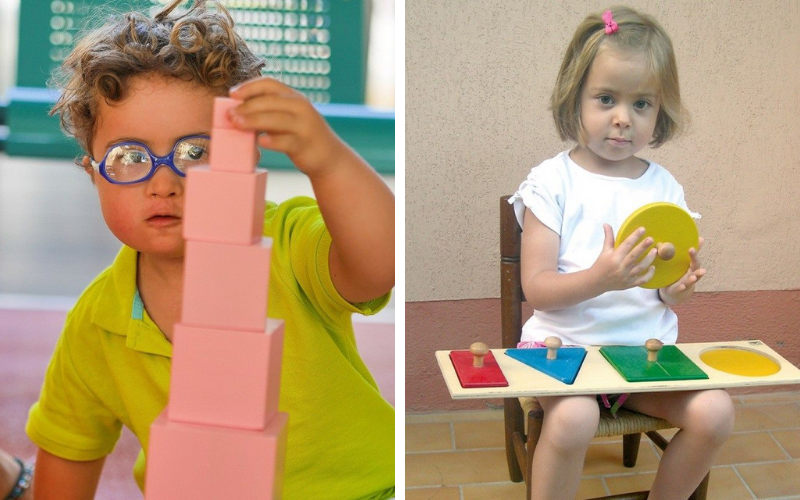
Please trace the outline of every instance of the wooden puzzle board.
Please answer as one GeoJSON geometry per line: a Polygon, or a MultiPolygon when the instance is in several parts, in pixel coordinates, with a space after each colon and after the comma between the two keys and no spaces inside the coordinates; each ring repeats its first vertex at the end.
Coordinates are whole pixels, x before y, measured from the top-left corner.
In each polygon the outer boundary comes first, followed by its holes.
{"type": "Polygon", "coordinates": [[[762,386],[793,384],[800,384],[800,369],[791,364],[760,340],[745,341],[677,344],[681,351],[708,375],[709,379],[693,380],[678,380],[647,382],[627,382],[601,354],[597,346],[587,347],[587,354],[581,369],[572,385],[562,383],[506,355],[504,349],[493,349],[494,356],[509,383],[507,387],[465,389],[461,387],[449,357],[450,351],[437,351],[435,355],[452,399],[477,399],[553,395],[650,392],[762,386]],[[700,354],[708,349],[727,347],[756,351],[770,357],[782,367],[777,373],[757,377],[731,374],[715,369],[701,361],[700,354]]]}

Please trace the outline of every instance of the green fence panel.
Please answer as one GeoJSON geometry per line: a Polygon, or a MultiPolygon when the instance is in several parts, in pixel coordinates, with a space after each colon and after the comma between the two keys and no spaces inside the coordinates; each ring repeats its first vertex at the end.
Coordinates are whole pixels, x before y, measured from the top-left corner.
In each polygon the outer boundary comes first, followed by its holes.
{"type": "MultiPolygon", "coordinates": [[[[364,106],[368,36],[369,0],[227,0],[220,2],[230,10],[239,31],[252,50],[267,61],[263,74],[279,79],[304,93],[317,105],[334,130],[380,172],[391,173],[394,169],[394,113],[374,110],[364,106]]],[[[113,12],[159,10],[166,0],[128,0],[109,3],[97,0],[25,0],[20,3],[20,18],[17,87],[10,89],[4,105],[0,103],[0,123],[8,126],[7,136],[0,138],[0,147],[10,155],[64,157],[75,156],[80,152],[76,144],[61,133],[57,118],[47,116],[57,96],[45,88],[51,73],[71,50],[81,31],[98,25],[113,12]]],[[[265,152],[260,166],[275,168],[292,168],[285,155],[265,152]]]]}
{"type": "MultiPolygon", "coordinates": [[[[223,0],[222,4],[228,8],[237,25],[237,30],[255,53],[265,58],[267,64],[263,73],[281,80],[304,93],[314,102],[363,104],[365,95],[369,3],[362,0],[223,0]]],[[[138,0],[111,2],[95,0],[24,0],[20,5],[19,51],[17,85],[23,87],[44,87],[51,72],[71,50],[81,30],[98,26],[112,13],[134,10],[156,12],[166,1],[138,0]]]]}

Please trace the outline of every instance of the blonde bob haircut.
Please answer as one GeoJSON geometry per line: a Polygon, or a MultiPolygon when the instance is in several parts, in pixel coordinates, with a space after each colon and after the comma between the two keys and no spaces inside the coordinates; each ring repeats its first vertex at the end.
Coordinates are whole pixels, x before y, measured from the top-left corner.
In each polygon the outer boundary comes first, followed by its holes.
{"type": "Polygon", "coordinates": [[[578,27],[565,54],[551,99],[551,106],[556,127],[562,140],[572,140],[580,143],[584,142],[583,130],[580,118],[580,97],[584,81],[601,46],[607,45],[620,50],[643,54],[654,79],[660,104],[660,108],[650,147],[658,147],[681,132],[688,122],[688,114],[681,103],[678,74],[672,43],[664,30],[653,18],[625,7],[616,7],[611,9],[614,21],[618,24],[619,30],[607,36],[605,30],[606,26],[600,14],[589,15],[578,27]]]}

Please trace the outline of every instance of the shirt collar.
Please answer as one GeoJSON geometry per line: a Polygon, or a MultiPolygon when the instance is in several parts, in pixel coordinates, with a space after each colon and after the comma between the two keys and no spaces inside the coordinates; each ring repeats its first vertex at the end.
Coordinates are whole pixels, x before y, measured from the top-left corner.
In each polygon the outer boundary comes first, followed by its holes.
{"type": "Polygon", "coordinates": [[[130,247],[123,245],[111,266],[101,295],[94,310],[92,322],[104,330],[126,337],[126,347],[137,351],[171,357],[172,345],[148,315],[139,296],[136,284],[138,252],[130,247]]]}

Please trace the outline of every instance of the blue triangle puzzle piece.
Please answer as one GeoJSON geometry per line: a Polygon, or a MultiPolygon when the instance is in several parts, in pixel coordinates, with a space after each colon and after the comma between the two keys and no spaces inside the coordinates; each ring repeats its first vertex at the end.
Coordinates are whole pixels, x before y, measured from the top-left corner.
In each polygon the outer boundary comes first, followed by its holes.
{"type": "Polygon", "coordinates": [[[579,370],[586,355],[586,350],[581,347],[563,347],[558,349],[557,360],[547,360],[547,348],[506,349],[505,354],[535,369],[564,383],[569,385],[573,384],[579,370]]]}

